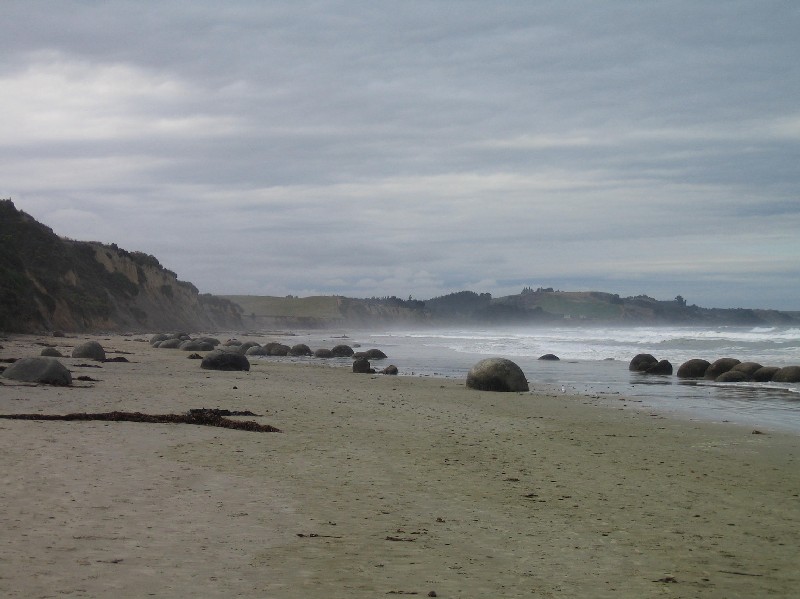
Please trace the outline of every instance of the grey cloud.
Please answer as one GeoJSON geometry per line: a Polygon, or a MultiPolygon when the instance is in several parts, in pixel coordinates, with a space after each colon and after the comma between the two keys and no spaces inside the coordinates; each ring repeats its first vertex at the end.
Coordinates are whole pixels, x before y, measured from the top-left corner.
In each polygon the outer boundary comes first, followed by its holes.
{"type": "Polygon", "coordinates": [[[319,292],[366,295],[446,293],[483,281],[511,291],[519,284],[602,286],[608,290],[691,295],[691,288],[707,289],[708,303],[771,301],[751,289],[768,288],[783,308],[796,303],[798,257],[784,248],[800,224],[797,164],[800,145],[798,10],[786,2],[501,2],[209,2],[10,2],[5,3],[0,78],[6,92],[0,103],[7,120],[0,141],[0,193],[66,235],[96,238],[152,253],[202,290],[269,293],[319,292]]]}

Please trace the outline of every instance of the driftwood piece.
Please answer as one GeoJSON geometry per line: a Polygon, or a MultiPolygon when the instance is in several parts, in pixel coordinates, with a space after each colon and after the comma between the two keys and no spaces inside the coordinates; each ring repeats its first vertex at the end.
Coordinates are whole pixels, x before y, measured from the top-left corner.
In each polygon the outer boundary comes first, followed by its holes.
{"type": "Polygon", "coordinates": [[[227,410],[209,409],[194,409],[185,414],[145,414],[138,412],[77,413],[63,415],[41,414],[0,414],[0,418],[6,419],[27,420],[90,421],[119,421],[130,422],[188,424],[218,427],[255,432],[282,432],[278,429],[269,425],[262,425],[254,421],[240,421],[232,420],[226,417],[233,415],[256,415],[251,412],[232,412],[227,410]]]}

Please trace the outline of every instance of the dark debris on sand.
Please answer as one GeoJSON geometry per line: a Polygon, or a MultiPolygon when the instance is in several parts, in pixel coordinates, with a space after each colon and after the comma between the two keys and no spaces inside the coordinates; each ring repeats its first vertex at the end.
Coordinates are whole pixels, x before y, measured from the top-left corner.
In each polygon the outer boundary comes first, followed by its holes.
{"type": "Polygon", "coordinates": [[[36,414],[0,414],[0,418],[21,420],[98,421],[114,421],[154,423],[188,424],[210,426],[255,432],[282,432],[278,429],[269,425],[263,425],[253,421],[241,421],[231,420],[226,416],[247,415],[256,416],[251,412],[233,412],[228,410],[212,409],[193,409],[185,414],[158,414],[154,415],[137,412],[76,413],[62,415],[36,414]]]}

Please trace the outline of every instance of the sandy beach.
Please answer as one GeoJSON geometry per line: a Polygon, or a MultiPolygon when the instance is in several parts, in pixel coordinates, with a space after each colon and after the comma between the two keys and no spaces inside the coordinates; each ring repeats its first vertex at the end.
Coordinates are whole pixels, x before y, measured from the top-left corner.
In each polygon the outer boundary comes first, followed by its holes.
{"type": "MultiPolygon", "coordinates": [[[[800,585],[800,437],[768,430],[677,420],[612,401],[539,392],[504,394],[470,391],[454,380],[352,374],[347,369],[252,360],[251,372],[207,372],[184,351],[153,349],[143,336],[96,336],[110,357],[125,356],[127,364],[62,358],[74,375],[91,377],[68,388],[28,385],[0,378],[0,414],[139,411],[152,414],[179,413],[201,407],[254,411],[259,417],[237,417],[279,427],[281,433],[262,433],[180,424],[0,420],[2,471],[0,526],[0,595],[7,597],[190,597],[363,598],[404,595],[471,598],[530,597],[795,597],[800,585]]],[[[86,337],[13,336],[0,341],[2,358],[38,355],[46,341],[66,355],[86,337]]]]}

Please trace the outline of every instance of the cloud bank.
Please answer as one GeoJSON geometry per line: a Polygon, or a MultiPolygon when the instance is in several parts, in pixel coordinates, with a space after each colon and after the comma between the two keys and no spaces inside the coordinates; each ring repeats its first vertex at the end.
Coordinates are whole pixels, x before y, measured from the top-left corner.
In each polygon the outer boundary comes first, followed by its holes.
{"type": "Polygon", "coordinates": [[[11,1],[4,2],[0,69],[0,195],[68,237],[106,241],[150,253],[204,291],[217,293],[429,297],[463,289],[513,294],[526,285],[675,297],[706,306],[800,309],[800,66],[800,9],[787,2],[504,2],[253,2],[11,1]]]}

